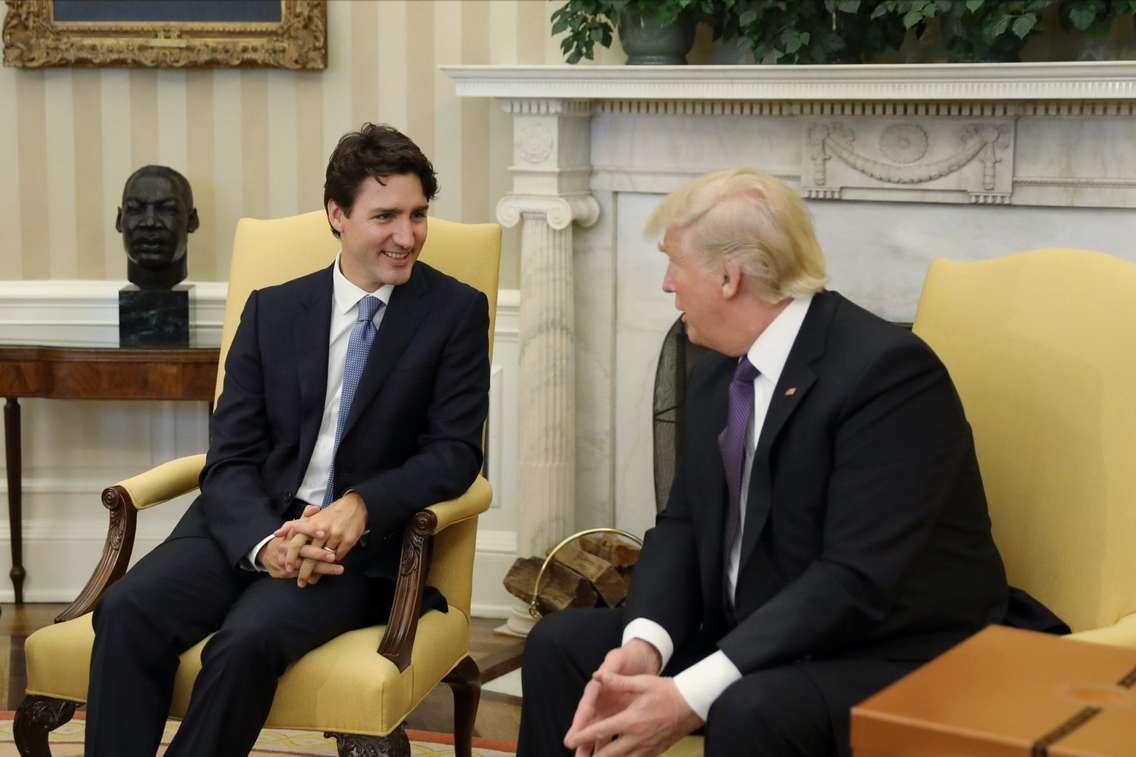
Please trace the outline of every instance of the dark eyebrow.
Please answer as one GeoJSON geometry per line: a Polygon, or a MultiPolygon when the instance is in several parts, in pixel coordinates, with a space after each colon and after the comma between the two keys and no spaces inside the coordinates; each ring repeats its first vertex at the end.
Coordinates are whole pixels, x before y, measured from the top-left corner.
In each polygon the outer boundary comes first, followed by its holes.
{"type": "MultiPolygon", "coordinates": [[[[395,207],[378,207],[370,210],[370,214],[374,215],[390,213],[397,213],[401,212],[401,208],[395,207]]],[[[429,205],[424,205],[412,209],[412,212],[427,212],[429,205]]]]}

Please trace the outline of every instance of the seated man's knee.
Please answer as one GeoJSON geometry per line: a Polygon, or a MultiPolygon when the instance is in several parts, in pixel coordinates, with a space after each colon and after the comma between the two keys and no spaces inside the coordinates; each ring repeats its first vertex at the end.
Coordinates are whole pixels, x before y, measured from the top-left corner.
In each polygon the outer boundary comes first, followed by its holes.
{"type": "Polygon", "coordinates": [[[122,580],[114,583],[104,592],[94,610],[92,621],[94,627],[98,633],[116,629],[126,629],[136,621],[147,618],[149,604],[129,582],[122,580]]]}
{"type": "Polygon", "coordinates": [[[541,618],[530,631],[525,640],[523,665],[543,666],[562,657],[564,646],[571,637],[572,619],[568,611],[549,614],[541,618]]]}
{"type": "Polygon", "coordinates": [[[288,659],[285,646],[273,629],[255,624],[225,624],[211,637],[202,651],[202,665],[221,665],[228,669],[239,669],[250,675],[262,674],[279,676],[292,660],[288,659]]]}
{"type": "Polygon", "coordinates": [[[610,623],[609,610],[583,609],[570,609],[545,615],[531,630],[526,640],[523,662],[526,677],[537,680],[534,676],[554,674],[558,671],[571,670],[578,674],[580,669],[586,668],[589,675],[602,662],[604,654],[619,643],[618,635],[608,641],[606,630],[610,623]]]}

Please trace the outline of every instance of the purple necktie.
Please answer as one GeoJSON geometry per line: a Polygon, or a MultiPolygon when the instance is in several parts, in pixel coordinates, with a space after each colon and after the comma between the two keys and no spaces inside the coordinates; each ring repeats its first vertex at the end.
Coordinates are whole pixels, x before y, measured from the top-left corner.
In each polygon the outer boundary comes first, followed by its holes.
{"type": "Polygon", "coordinates": [[[746,454],[747,430],[753,421],[754,409],[754,381],[759,374],[758,369],[751,364],[747,357],[743,357],[739,362],[729,388],[727,424],[719,436],[719,445],[723,461],[729,496],[724,535],[724,553],[727,567],[731,549],[739,534],[741,519],[741,490],[746,454]]]}

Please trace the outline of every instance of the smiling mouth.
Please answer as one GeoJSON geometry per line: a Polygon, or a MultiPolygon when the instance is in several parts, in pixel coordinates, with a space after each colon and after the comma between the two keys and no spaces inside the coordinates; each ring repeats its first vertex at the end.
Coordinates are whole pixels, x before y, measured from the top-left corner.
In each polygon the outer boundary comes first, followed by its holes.
{"type": "Polygon", "coordinates": [[[410,250],[401,252],[384,250],[381,254],[396,261],[404,261],[411,256],[410,250]]]}

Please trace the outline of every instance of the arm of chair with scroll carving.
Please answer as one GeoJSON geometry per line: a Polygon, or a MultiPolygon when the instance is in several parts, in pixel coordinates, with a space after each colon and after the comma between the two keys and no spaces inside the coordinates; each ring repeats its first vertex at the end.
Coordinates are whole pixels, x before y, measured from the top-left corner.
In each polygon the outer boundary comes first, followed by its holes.
{"type": "Polygon", "coordinates": [[[56,618],[56,622],[66,621],[91,611],[106,588],[124,574],[129,564],[135,534],[137,511],[160,504],[197,488],[199,475],[205,461],[204,453],[172,460],[106,488],[102,494],[102,503],[110,511],[108,531],[102,554],[91,577],[76,599],[56,618]]]}
{"type": "Polygon", "coordinates": [[[422,593],[427,579],[430,551],[434,537],[449,527],[471,520],[487,510],[493,497],[489,482],[479,476],[465,493],[458,498],[427,507],[414,515],[405,528],[402,546],[399,575],[396,584],[391,612],[387,627],[377,651],[395,664],[400,671],[406,670],[410,662],[417,625],[421,610],[422,593]]]}

